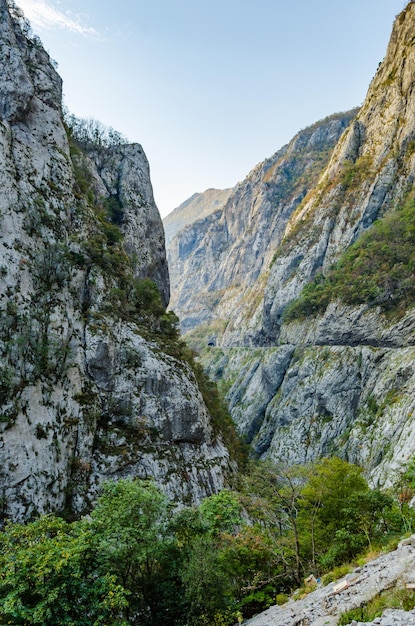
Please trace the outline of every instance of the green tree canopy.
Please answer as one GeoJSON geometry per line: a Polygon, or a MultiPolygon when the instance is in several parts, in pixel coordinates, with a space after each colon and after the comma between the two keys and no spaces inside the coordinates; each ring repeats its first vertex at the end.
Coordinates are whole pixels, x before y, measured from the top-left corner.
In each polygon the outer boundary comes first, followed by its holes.
{"type": "Polygon", "coordinates": [[[127,603],[124,589],[116,582],[115,577],[100,570],[96,561],[89,531],[83,523],[68,524],[59,518],[44,517],[28,525],[8,524],[0,537],[0,624],[26,625],[39,624],[43,626],[70,625],[87,626],[124,624],[120,616],[127,603]]]}
{"type": "Polygon", "coordinates": [[[167,499],[152,482],[135,480],[120,480],[116,482],[105,483],[103,490],[91,515],[91,526],[102,569],[113,574],[124,589],[131,593],[129,606],[124,615],[128,620],[132,614],[141,615],[143,620],[152,616],[156,619],[157,611],[157,600],[154,596],[153,579],[158,577],[161,561],[172,540],[167,535],[168,506],[167,499]]]}

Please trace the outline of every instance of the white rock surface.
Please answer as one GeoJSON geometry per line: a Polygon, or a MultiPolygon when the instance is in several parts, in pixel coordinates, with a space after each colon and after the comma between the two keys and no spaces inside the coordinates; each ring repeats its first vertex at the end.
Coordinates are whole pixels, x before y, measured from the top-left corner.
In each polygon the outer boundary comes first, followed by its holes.
{"type": "Polygon", "coordinates": [[[122,307],[123,297],[133,302],[133,279],[151,278],[158,285],[163,301],[168,303],[169,287],[162,223],[153,199],[147,160],[140,145],[114,146],[74,157],[74,168],[61,113],[61,80],[39,42],[28,39],[9,15],[6,0],[0,0],[0,443],[0,489],[3,515],[19,520],[68,507],[78,513],[88,509],[103,479],[130,475],[156,478],[162,488],[179,502],[193,502],[224,487],[230,466],[229,455],[219,436],[213,432],[209,416],[189,366],[165,353],[137,312],[128,317],[122,307]],[[108,226],[97,208],[110,196],[116,197],[122,208],[122,244],[112,244],[103,233],[108,226]],[[86,180],[95,197],[95,206],[79,188],[86,180]]]}

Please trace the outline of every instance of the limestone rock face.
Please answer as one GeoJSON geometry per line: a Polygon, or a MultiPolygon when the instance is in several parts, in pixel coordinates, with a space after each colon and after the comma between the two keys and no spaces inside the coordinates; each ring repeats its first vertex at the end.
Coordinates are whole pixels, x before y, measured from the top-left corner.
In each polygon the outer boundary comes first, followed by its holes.
{"type": "MultiPolygon", "coordinates": [[[[183,330],[187,331],[202,323],[218,324],[220,320],[236,320],[236,313],[253,305],[247,302],[249,288],[256,283],[261,273],[268,269],[276,248],[281,241],[289,218],[316,181],[338,139],[357,111],[335,115],[299,133],[289,144],[252,170],[243,182],[236,186],[223,207],[182,229],[168,245],[168,259],[172,288],[171,308],[179,315],[183,330]]],[[[239,342],[241,332],[247,329],[238,328],[239,342]]]]}
{"type": "MultiPolygon", "coordinates": [[[[413,455],[414,448],[413,423],[415,374],[414,363],[414,347],[400,349],[365,346],[304,346],[284,345],[277,348],[263,350],[255,355],[252,349],[235,348],[223,353],[219,365],[229,379],[233,373],[235,381],[228,395],[232,414],[259,454],[282,460],[291,464],[306,463],[320,457],[338,454],[363,466],[371,477],[372,483],[382,486],[390,485],[397,473],[413,455]],[[240,368],[245,360],[245,370],[240,368]]],[[[218,373],[217,359],[211,371],[218,373]]]]}
{"type": "Polygon", "coordinates": [[[103,479],[132,475],[156,479],[162,488],[179,502],[193,502],[224,487],[230,466],[229,455],[219,436],[213,432],[211,421],[191,369],[175,352],[172,340],[166,348],[161,328],[151,328],[135,293],[146,278],[155,282],[166,305],[170,294],[162,223],[154,202],[146,158],[140,145],[116,145],[83,153],[76,145],[69,145],[61,113],[61,81],[40,43],[27,37],[24,26],[10,16],[6,0],[0,0],[0,306],[0,485],[3,516],[21,519],[67,507],[78,513],[88,509],[103,479]]]}
{"type": "MultiPolygon", "coordinates": [[[[311,626],[336,626],[340,621],[342,614],[363,606],[383,592],[391,588],[404,589],[407,583],[412,583],[412,566],[415,553],[414,547],[415,537],[413,536],[401,542],[395,551],[383,554],[362,566],[357,568],[338,581],[331,582],[327,585],[318,584],[316,589],[297,600],[291,599],[282,606],[273,606],[246,622],[249,626],[297,626],[302,623],[311,626]]],[[[395,609],[387,609],[381,617],[376,618],[373,622],[358,622],[354,619],[348,626],[411,626],[415,623],[415,612],[395,609]]]]}
{"type": "Polygon", "coordinates": [[[137,278],[151,277],[158,285],[165,306],[167,306],[170,297],[169,278],[165,247],[164,232],[159,213],[155,206],[152,187],[150,180],[149,165],[143,150],[139,143],[130,145],[117,145],[104,149],[97,149],[89,152],[91,172],[94,178],[104,184],[101,192],[104,197],[116,198],[122,207],[119,221],[124,237],[123,246],[129,257],[134,258],[134,273],[137,278]]]}
{"type": "Polygon", "coordinates": [[[289,148],[284,148],[272,162],[274,197],[284,192],[284,204],[267,213],[265,200],[259,203],[261,219],[247,212],[245,198],[267,198],[267,174],[264,165],[258,166],[233,195],[212,224],[195,224],[175,237],[176,257],[181,278],[173,278],[173,301],[189,309],[187,327],[198,324],[188,339],[201,350],[201,358],[209,373],[222,384],[240,432],[246,435],[259,455],[290,463],[303,463],[334,453],[363,466],[372,483],[383,486],[392,483],[415,453],[414,424],[415,371],[414,366],[414,308],[407,308],[398,316],[385,315],[380,308],[331,301],[326,311],[300,321],[284,321],[283,312],[318,273],[324,274],[375,220],[399,209],[414,193],[415,161],[415,94],[413,88],[415,72],[415,48],[412,41],[415,27],[415,3],[411,2],[396,19],[387,53],[370,86],[364,104],[337,142],[330,156],[308,189],[299,194],[295,177],[282,177],[290,149],[299,156],[323,135],[330,136],[341,120],[334,118],[314,129],[314,133],[299,134],[289,148]],[[212,296],[212,301],[202,300],[208,313],[199,313],[190,294],[193,275],[193,289],[212,296]],[[244,223],[247,231],[237,257],[229,252],[244,223]],[[275,233],[264,248],[255,243],[266,239],[266,233],[275,233]],[[233,298],[239,282],[244,285],[240,299],[233,298]],[[223,249],[228,256],[226,267],[220,261],[223,249]],[[219,262],[212,262],[215,241],[219,262]],[[212,317],[223,320],[222,326],[211,322],[212,317]]]}
{"type": "Polygon", "coordinates": [[[286,304],[299,294],[304,285],[319,271],[325,271],[357,237],[389,209],[397,205],[413,184],[415,168],[415,154],[413,148],[413,140],[415,125],[415,96],[412,88],[415,69],[415,50],[412,44],[412,30],[415,19],[415,7],[411,2],[396,20],[386,56],[370,86],[366,99],[356,118],[337,145],[328,166],[310,197],[289,220],[285,233],[285,243],[271,269],[264,302],[264,329],[274,341],[278,334],[281,314],[286,304]]]}

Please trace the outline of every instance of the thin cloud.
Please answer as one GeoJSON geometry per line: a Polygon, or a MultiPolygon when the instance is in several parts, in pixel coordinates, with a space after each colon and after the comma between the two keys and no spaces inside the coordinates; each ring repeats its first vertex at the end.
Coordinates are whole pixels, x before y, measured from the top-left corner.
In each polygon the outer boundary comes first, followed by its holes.
{"type": "Polygon", "coordinates": [[[41,28],[48,29],[58,27],[72,32],[86,36],[99,36],[96,30],[81,23],[80,19],[74,19],[54,8],[44,0],[18,0],[17,4],[23,10],[25,15],[33,25],[41,28]]]}

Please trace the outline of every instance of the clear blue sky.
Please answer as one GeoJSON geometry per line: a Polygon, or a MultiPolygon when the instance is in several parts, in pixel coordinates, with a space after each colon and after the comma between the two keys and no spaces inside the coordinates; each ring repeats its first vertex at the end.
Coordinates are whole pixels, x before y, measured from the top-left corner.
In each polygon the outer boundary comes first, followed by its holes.
{"type": "Polygon", "coordinates": [[[79,117],[93,117],[125,134],[130,140],[141,143],[149,159],[156,202],[163,217],[195,192],[200,192],[210,187],[223,188],[234,186],[259,162],[275,153],[299,130],[332,113],[349,109],[363,102],[369,83],[385,53],[394,18],[406,5],[405,0],[314,0],[205,0],[19,0],[15,0],[31,20],[34,32],[40,36],[47,50],[58,63],[64,86],[65,104],[79,117]]]}

